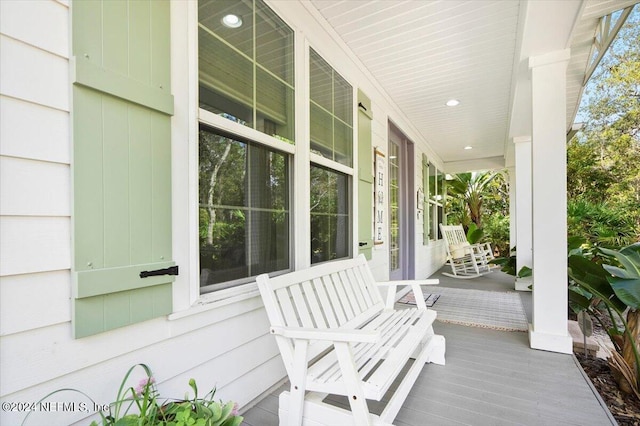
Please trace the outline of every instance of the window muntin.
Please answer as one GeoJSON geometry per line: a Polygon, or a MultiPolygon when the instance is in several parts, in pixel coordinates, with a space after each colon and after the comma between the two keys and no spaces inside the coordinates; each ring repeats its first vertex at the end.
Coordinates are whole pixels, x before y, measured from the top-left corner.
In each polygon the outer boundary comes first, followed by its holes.
{"type": "Polygon", "coordinates": [[[351,239],[351,229],[349,185],[350,180],[348,176],[339,172],[312,164],[310,172],[311,178],[310,192],[311,240],[311,264],[346,257],[350,255],[351,239]]]}
{"type": "Polygon", "coordinates": [[[294,142],[294,32],[278,16],[261,1],[231,0],[199,0],[199,87],[200,107],[287,142],[294,142]],[[237,28],[226,27],[221,19],[230,12],[242,18],[242,25],[237,28]]]}
{"type": "Polygon", "coordinates": [[[344,79],[317,53],[311,48],[310,53],[310,115],[311,151],[344,165],[351,167],[353,162],[353,90],[351,85],[344,79]]]}
{"type": "Polygon", "coordinates": [[[290,176],[288,155],[267,148],[261,145],[236,139],[231,136],[221,134],[205,126],[201,126],[199,138],[199,204],[200,284],[202,292],[218,290],[242,283],[261,273],[288,270],[290,266],[290,176]]]}

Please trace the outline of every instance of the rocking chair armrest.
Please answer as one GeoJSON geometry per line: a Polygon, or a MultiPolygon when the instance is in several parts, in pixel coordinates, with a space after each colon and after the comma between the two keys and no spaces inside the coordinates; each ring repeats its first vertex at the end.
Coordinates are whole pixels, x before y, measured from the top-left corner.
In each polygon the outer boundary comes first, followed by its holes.
{"type": "Polygon", "coordinates": [[[351,342],[374,343],[379,340],[381,335],[379,331],[375,331],[355,329],[321,329],[302,327],[271,326],[270,330],[271,334],[295,339],[310,340],[317,340],[337,342],[351,342]]]}
{"type": "Polygon", "coordinates": [[[465,251],[466,251],[466,254],[474,254],[472,255],[480,254],[484,254],[488,247],[490,250],[490,245],[487,245],[490,243],[476,243],[460,248],[465,251]]]}

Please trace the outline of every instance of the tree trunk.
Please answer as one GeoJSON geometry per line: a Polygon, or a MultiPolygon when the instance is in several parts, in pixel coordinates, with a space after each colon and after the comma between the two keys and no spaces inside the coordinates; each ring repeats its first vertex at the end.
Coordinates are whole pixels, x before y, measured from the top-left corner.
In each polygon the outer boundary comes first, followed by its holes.
{"type": "MultiPolygon", "coordinates": [[[[635,354],[640,352],[640,310],[629,310],[627,317],[627,323],[628,329],[633,339],[630,339],[628,335],[624,335],[624,341],[622,351],[622,355],[625,361],[630,367],[634,377],[638,378],[638,368],[639,368],[635,354]],[[634,344],[635,346],[635,352],[634,349],[634,344]]],[[[636,387],[638,384],[636,381],[636,387]]]]}
{"type": "Polygon", "coordinates": [[[622,346],[622,353],[614,352],[609,364],[612,370],[613,375],[621,392],[625,394],[634,394],[640,400],[640,393],[638,377],[638,365],[633,346],[635,345],[636,351],[640,351],[640,310],[630,310],[627,315],[627,326],[632,338],[625,333],[622,346]]]}
{"type": "Polygon", "coordinates": [[[224,152],[220,160],[216,165],[213,170],[210,178],[210,184],[208,192],[208,205],[207,205],[209,216],[209,221],[207,229],[207,242],[209,245],[213,244],[213,229],[216,219],[215,210],[213,206],[213,202],[214,190],[217,183],[217,179],[219,171],[226,159],[229,154],[231,147],[231,143],[228,141],[224,152]]]}

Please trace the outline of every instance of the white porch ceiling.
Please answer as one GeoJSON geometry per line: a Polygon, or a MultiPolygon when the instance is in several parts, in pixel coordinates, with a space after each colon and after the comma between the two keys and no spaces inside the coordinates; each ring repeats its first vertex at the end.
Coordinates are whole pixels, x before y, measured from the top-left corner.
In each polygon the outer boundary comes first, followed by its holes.
{"type": "Polygon", "coordinates": [[[536,49],[572,48],[572,57],[568,73],[568,128],[571,124],[583,87],[575,82],[582,80],[599,17],[638,2],[625,0],[562,0],[558,1],[494,0],[407,0],[309,0],[312,6],[368,70],[444,162],[446,171],[458,171],[491,164],[495,167],[503,166],[511,148],[510,138],[523,134],[530,119],[527,108],[520,108],[513,103],[520,102],[526,106],[527,90],[519,87],[525,85],[527,80],[526,55],[541,53],[536,49]],[[446,107],[445,102],[453,97],[462,103],[456,107],[446,107]],[[465,150],[464,146],[472,146],[473,150],[465,150]]]}

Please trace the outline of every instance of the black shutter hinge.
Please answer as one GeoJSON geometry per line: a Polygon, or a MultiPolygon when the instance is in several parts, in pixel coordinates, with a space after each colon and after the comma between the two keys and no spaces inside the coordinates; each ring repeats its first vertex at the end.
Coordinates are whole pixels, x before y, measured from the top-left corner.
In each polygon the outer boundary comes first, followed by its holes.
{"type": "Polygon", "coordinates": [[[177,275],[179,274],[178,267],[177,265],[168,268],[155,270],[151,271],[144,271],[140,272],[140,278],[144,278],[152,276],[171,275],[177,275]]]}

